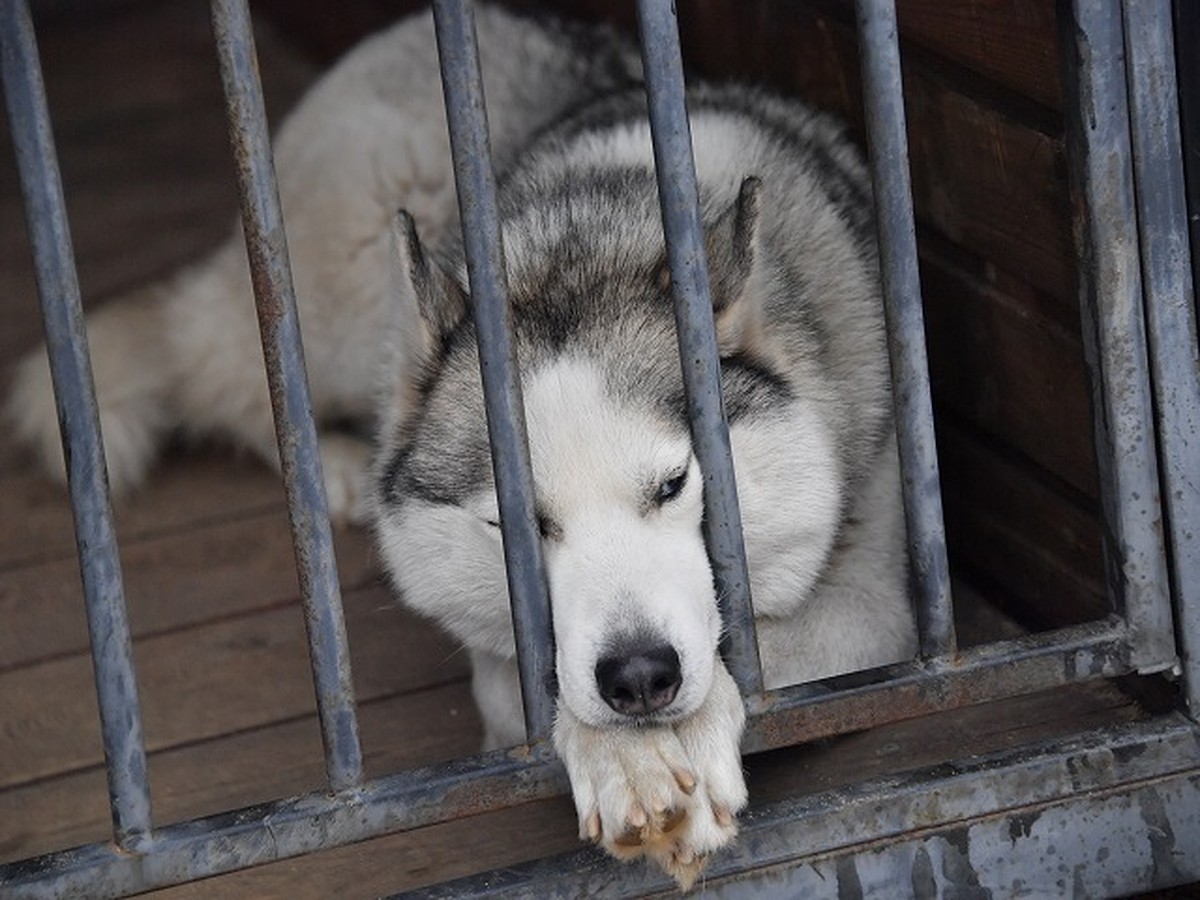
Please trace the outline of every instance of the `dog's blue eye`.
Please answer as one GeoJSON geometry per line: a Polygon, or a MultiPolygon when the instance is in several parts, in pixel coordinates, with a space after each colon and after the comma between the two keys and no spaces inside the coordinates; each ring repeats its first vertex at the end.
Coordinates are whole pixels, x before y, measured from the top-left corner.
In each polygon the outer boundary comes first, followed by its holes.
{"type": "Polygon", "coordinates": [[[672,500],[679,495],[685,484],[687,476],[687,471],[685,470],[667,479],[660,484],[655,495],[655,502],[660,506],[672,500]]]}

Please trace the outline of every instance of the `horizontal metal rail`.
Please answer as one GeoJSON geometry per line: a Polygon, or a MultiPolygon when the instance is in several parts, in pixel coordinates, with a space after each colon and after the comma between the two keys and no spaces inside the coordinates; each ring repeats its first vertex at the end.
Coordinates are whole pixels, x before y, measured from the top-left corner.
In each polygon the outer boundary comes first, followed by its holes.
{"type": "Polygon", "coordinates": [[[330,787],[337,791],[355,785],[362,780],[362,762],[345,625],[315,424],[313,419],[293,284],[248,8],[245,0],[212,0],[212,19],[229,121],[230,139],[236,164],[243,223],[283,475],[330,787]]]}
{"type": "Polygon", "coordinates": [[[565,776],[546,750],[540,755],[501,751],[379,779],[340,794],[316,793],[158,828],[147,853],[126,854],[103,842],[0,867],[0,893],[5,899],[62,897],[113,898],[342,845],[378,835],[423,826],[560,793],[566,786],[565,776]]]}
{"type": "MultiPolygon", "coordinates": [[[[701,891],[704,898],[888,896],[1121,896],[1200,880],[1200,736],[1194,723],[1170,717],[1114,726],[919,771],[888,776],[754,809],[743,818],[738,844],[712,858],[705,871],[701,891]],[[1097,847],[1106,854],[1097,864],[1097,847]]],[[[427,900],[456,897],[556,900],[585,896],[632,897],[673,893],[674,882],[653,868],[624,865],[591,848],[396,895],[389,900],[427,900]]]]}
{"type": "MultiPolygon", "coordinates": [[[[108,844],[96,844],[0,866],[0,884],[12,898],[68,896],[86,887],[89,898],[115,897],[332,847],[563,793],[568,786],[561,766],[544,743],[534,748],[492,753],[377,779],[337,795],[317,793],[157,829],[149,854],[122,854],[108,844]]],[[[919,664],[891,668],[888,681],[846,687],[846,678],[767,693],[753,708],[744,745],[748,751],[764,750],[960,707],[1128,672],[1126,634],[1116,620],[1003,642],[961,652],[953,668],[929,673],[919,664]]]]}
{"type": "Polygon", "coordinates": [[[881,278],[891,366],[896,430],[908,542],[910,578],[917,613],[921,653],[928,658],[953,653],[956,644],[920,288],[895,5],[894,0],[856,0],[863,79],[864,104],[877,224],[881,278]]]}
{"type": "Polygon", "coordinates": [[[488,428],[522,690],[527,738],[532,741],[549,736],[554,714],[554,643],[549,597],[537,517],[520,380],[513,337],[504,256],[473,15],[466,0],[434,0],[434,14],[476,333],[488,428]]]}
{"type": "Polygon", "coordinates": [[[656,171],[671,280],[683,377],[694,452],[704,479],[704,532],[724,627],[722,651],[728,667],[743,694],[757,694],[763,687],[728,427],[724,413],[719,352],[716,339],[689,124],[687,116],[680,45],[674,5],[663,0],[639,0],[638,13],[656,171]]]}
{"type": "Polygon", "coordinates": [[[1129,673],[1128,635],[1122,622],[1114,619],[983,645],[962,652],[944,661],[904,663],[873,672],[857,673],[768,693],[760,706],[751,703],[748,710],[751,717],[743,743],[744,752],[757,752],[851,732],[942,711],[966,707],[976,703],[1022,695],[1083,681],[1129,673]]]}
{"type": "Polygon", "coordinates": [[[85,325],[57,158],[33,27],[27,0],[0,3],[0,67],[32,246],[72,507],[91,648],[116,845],[126,851],[143,846],[151,825],[151,809],[139,701],[128,621],[85,325]]]}

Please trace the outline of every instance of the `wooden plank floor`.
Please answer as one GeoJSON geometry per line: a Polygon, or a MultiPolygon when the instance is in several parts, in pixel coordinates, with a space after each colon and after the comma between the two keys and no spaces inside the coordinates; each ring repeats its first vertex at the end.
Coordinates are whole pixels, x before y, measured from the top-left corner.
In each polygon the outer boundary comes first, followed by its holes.
{"type": "MultiPolygon", "coordinates": [[[[117,511],[149,755],[155,822],[162,824],[320,788],[323,770],[292,557],[280,491],[273,476],[257,463],[212,450],[172,452],[144,491],[118,504],[117,511]]],[[[88,15],[45,19],[39,34],[86,302],[100,303],[204,253],[223,237],[234,216],[234,199],[209,30],[202,3],[133,1],[88,15]]],[[[68,507],[62,489],[44,479],[4,434],[0,434],[0,758],[0,862],[108,838],[109,821],[89,656],[68,507]]],[[[469,696],[466,662],[450,641],[389,601],[365,534],[346,530],[336,536],[367,766],[372,776],[472,752],[482,736],[469,696]]],[[[372,897],[578,846],[570,801],[559,798],[159,892],[165,897],[372,897]]],[[[762,755],[750,763],[752,792],[759,800],[786,791],[820,789],[861,777],[1031,740],[1063,728],[1062,696],[1023,699],[844,739],[834,754],[816,748],[762,755]]],[[[39,339],[35,293],[11,153],[5,137],[0,142],[0,384],[6,393],[9,363],[39,339]]],[[[313,76],[312,68],[267,30],[259,44],[269,109],[284,110],[313,76]]],[[[1122,721],[1140,712],[1110,686],[1092,686],[1073,692],[1070,702],[1077,725],[1122,721]]]]}

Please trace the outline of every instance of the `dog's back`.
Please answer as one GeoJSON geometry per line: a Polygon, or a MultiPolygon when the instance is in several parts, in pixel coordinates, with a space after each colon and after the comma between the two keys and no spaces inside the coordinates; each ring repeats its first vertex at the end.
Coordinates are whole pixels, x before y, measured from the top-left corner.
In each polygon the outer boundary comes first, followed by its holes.
{"type": "MultiPolygon", "coordinates": [[[[398,208],[410,210],[434,245],[459,226],[431,15],[424,12],[364,41],[317,83],[285,119],[273,144],[279,182],[317,424],[372,420],[384,359],[382,335],[391,332],[384,303],[391,291],[390,224],[398,208]]],[[[206,260],[104,307],[88,317],[88,331],[111,488],[119,496],[141,483],[169,434],[218,440],[249,449],[273,465],[277,456],[241,230],[235,227],[228,240],[206,260]]],[[[480,6],[476,18],[489,106],[493,154],[502,169],[537,131],[592,97],[639,78],[638,54],[612,32],[543,21],[533,23],[491,6],[480,6]]],[[[44,347],[19,362],[5,412],[18,438],[35,451],[48,473],[63,478],[61,447],[44,347]]],[[[351,514],[368,450],[341,435],[322,435],[331,509],[337,517],[351,514]]]]}

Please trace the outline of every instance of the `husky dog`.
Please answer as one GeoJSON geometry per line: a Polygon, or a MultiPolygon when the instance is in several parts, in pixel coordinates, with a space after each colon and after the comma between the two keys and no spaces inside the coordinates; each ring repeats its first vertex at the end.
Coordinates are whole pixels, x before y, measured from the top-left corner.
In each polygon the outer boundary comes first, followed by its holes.
{"type": "MultiPolygon", "coordinates": [[[[688,885],[709,853],[730,841],[747,795],[738,754],[744,705],[716,650],[722,627],[701,533],[702,479],[690,444],[645,105],[636,53],[609,31],[527,21],[487,6],[476,16],[500,186],[498,199],[554,625],[559,696],[553,741],[569,773],[582,834],[622,858],[647,855],[688,885]]],[[[497,511],[430,17],[425,14],[367,40],[312,89],[279,132],[275,150],[318,422],[372,417],[379,433],[368,479],[366,443],[328,430],[321,437],[331,507],[337,515],[367,512],[399,598],[442,624],[468,647],[489,748],[525,740],[497,511]]],[[[896,661],[915,653],[914,623],[905,588],[904,538],[868,182],[861,161],[832,121],[794,102],[744,87],[693,86],[689,104],[725,395],[766,684],[777,686],[896,661]]],[[[118,492],[139,482],[167,432],[221,436],[277,459],[241,237],[236,234],[207,261],[91,317],[89,325],[111,482],[118,492]]],[[[22,362],[10,408],[18,429],[52,467],[62,469],[43,353],[22,362]]]]}

